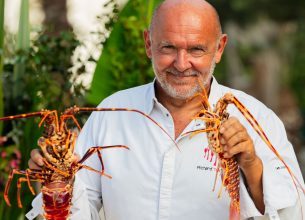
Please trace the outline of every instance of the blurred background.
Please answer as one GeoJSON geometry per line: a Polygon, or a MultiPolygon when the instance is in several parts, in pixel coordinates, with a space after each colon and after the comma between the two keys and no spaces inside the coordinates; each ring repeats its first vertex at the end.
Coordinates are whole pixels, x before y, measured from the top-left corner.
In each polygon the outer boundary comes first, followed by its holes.
{"type": "MultiPolygon", "coordinates": [[[[154,8],[161,0],[89,0],[85,1],[71,0],[0,0],[0,116],[12,115],[49,109],[62,110],[73,105],[84,106],[96,106],[102,99],[116,91],[149,82],[154,78],[150,62],[146,57],[142,37],[143,30],[148,26],[154,8]]],[[[222,61],[215,70],[215,76],[221,83],[234,88],[243,90],[259,99],[277,113],[284,123],[290,139],[294,146],[304,176],[305,168],[305,128],[304,124],[305,114],[305,0],[288,1],[284,0],[214,0],[210,1],[218,10],[224,32],[229,35],[229,41],[222,61]]],[[[5,184],[11,168],[26,169],[31,150],[38,147],[36,143],[42,131],[38,128],[39,118],[28,118],[0,123],[0,195],[2,199],[5,184]]],[[[23,208],[17,209],[16,176],[9,194],[12,205],[11,209],[0,199],[0,220],[23,219],[33,198],[25,183],[22,188],[21,193],[23,208]]]]}

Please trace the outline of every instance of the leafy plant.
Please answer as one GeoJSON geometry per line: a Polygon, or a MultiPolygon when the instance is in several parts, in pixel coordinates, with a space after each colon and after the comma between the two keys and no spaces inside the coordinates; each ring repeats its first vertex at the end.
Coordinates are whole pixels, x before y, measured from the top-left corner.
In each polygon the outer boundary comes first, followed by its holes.
{"type": "MultiPolygon", "coordinates": [[[[3,71],[3,66],[4,50],[3,46],[4,38],[4,12],[5,0],[0,0],[0,79],[2,79],[3,71]]],[[[4,81],[0,80],[0,117],[3,116],[3,108],[4,110],[3,103],[3,82],[4,81]]],[[[0,133],[1,135],[3,123],[0,123],[0,133]]]]}
{"type": "Polygon", "coordinates": [[[144,4],[142,0],[134,0],[128,2],[124,9],[119,13],[118,18],[114,25],[111,33],[109,37],[105,42],[101,57],[98,61],[94,75],[90,91],[87,97],[88,103],[95,105],[99,103],[104,98],[116,91],[147,83],[153,79],[154,75],[152,70],[150,61],[146,56],[144,44],[142,36],[144,30],[148,27],[150,19],[147,15],[151,16],[154,6],[160,2],[160,0],[151,0],[144,4]]]}

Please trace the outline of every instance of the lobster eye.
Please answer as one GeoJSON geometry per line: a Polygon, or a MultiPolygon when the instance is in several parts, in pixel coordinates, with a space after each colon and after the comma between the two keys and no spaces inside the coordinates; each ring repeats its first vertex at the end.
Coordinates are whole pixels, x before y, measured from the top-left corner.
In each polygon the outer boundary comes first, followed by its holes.
{"type": "Polygon", "coordinates": [[[197,116],[202,117],[204,116],[204,113],[198,113],[200,114],[197,116]]]}
{"type": "Polygon", "coordinates": [[[38,146],[45,146],[46,145],[45,140],[45,138],[44,137],[40,137],[37,142],[38,146]]]}

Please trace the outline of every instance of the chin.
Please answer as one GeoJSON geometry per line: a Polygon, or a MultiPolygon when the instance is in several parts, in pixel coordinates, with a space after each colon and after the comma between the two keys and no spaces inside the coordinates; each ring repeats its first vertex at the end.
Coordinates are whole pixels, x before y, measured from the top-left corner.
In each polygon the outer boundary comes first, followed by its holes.
{"type": "Polygon", "coordinates": [[[162,89],[164,93],[173,98],[178,99],[184,100],[193,97],[196,93],[200,92],[201,88],[196,79],[194,82],[192,78],[192,80],[184,81],[186,80],[175,81],[167,79],[160,77],[160,79],[157,75],[157,82],[162,89]]]}
{"type": "Polygon", "coordinates": [[[166,89],[163,88],[168,95],[173,98],[178,99],[184,100],[188,99],[192,97],[197,93],[199,92],[200,88],[199,88],[196,86],[189,86],[183,85],[185,86],[167,86],[166,89]]]}

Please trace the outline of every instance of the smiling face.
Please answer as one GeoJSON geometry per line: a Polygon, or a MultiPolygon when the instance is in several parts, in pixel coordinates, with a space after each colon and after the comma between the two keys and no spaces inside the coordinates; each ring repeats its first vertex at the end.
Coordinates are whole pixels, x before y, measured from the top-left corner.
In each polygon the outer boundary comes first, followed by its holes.
{"type": "Polygon", "coordinates": [[[177,4],[177,1],[166,1],[159,9],[153,20],[152,25],[151,32],[147,31],[144,34],[147,55],[151,58],[153,67],[157,81],[157,89],[161,92],[173,98],[186,100],[191,97],[196,93],[201,91],[200,83],[209,89],[211,79],[215,64],[219,62],[226,42],[226,35],[221,35],[217,17],[212,8],[206,5],[189,4],[191,0],[177,4]],[[173,4],[170,2],[176,2],[173,4]]]}

